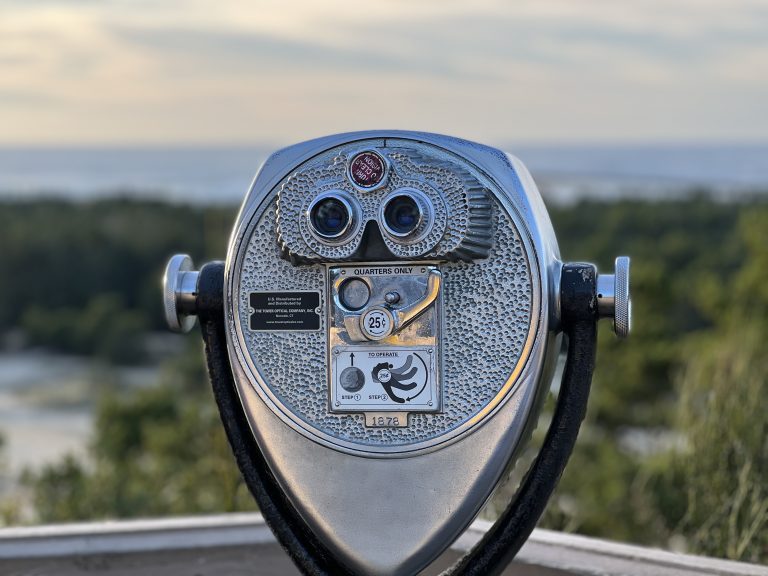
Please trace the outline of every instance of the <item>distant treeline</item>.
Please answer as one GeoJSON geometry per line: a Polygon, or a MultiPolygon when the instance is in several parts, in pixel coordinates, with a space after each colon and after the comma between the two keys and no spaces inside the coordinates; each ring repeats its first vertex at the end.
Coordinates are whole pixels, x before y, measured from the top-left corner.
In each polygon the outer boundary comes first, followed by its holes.
{"type": "MultiPolygon", "coordinates": [[[[211,259],[223,259],[236,208],[194,207],[147,201],[117,199],[83,203],[50,200],[0,203],[0,265],[4,279],[0,284],[0,334],[16,333],[28,346],[42,346],[65,352],[99,355],[119,363],[142,361],[143,351],[137,337],[147,330],[164,330],[159,281],[169,254],[186,251],[199,263],[211,259]]],[[[721,204],[702,199],[654,204],[632,201],[609,203],[585,202],[569,208],[550,208],[564,259],[596,261],[603,270],[611,270],[613,256],[626,253],[633,257],[633,274],[640,327],[652,314],[654,332],[665,338],[707,326],[711,322],[700,309],[695,295],[700,275],[726,275],[738,268],[744,255],[732,235],[741,216],[755,207],[741,204],[721,204]],[[653,298],[652,306],[645,307],[645,298],[653,298]]],[[[661,358],[656,370],[666,369],[661,358]]]]}
{"type": "Polygon", "coordinates": [[[144,331],[164,329],[160,283],[164,266],[170,253],[188,251],[199,261],[223,257],[226,240],[236,209],[190,207],[149,201],[109,200],[87,203],[48,200],[42,201],[0,203],[0,265],[4,279],[0,284],[0,334],[17,334],[27,346],[42,346],[62,352],[99,356],[120,363],[140,362],[145,358],[142,343],[144,331]]]}

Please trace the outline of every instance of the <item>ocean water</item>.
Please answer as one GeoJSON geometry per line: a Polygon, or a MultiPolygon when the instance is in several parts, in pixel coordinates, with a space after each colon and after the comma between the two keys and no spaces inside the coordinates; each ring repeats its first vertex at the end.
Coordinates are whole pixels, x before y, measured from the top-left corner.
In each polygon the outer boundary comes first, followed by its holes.
{"type": "MultiPolygon", "coordinates": [[[[24,149],[0,148],[0,197],[17,197],[56,196],[82,200],[117,195],[156,198],[184,202],[220,204],[236,204],[241,200],[260,165],[275,147],[261,146],[232,147],[30,148],[24,149]]],[[[539,146],[511,145],[502,147],[521,158],[529,168],[546,198],[552,202],[567,203],[586,197],[610,199],[628,196],[653,199],[674,198],[696,188],[706,188],[721,200],[735,200],[757,193],[768,194],[768,144],[747,145],[539,146]]]]}

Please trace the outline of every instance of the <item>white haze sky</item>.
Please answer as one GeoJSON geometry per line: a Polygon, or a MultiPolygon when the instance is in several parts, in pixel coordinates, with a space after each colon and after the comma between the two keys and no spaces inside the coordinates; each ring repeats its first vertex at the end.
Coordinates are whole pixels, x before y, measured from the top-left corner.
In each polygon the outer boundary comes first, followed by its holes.
{"type": "Polygon", "coordinates": [[[369,128],[419,129],[452,134],[486,142],[768,142],[768,0],[578,0],[457,1],[379,0],[373,2],[258,0],[0,0],[0,145],[89,144],[187,144],[288,143],[328,133],[369,128]]]}

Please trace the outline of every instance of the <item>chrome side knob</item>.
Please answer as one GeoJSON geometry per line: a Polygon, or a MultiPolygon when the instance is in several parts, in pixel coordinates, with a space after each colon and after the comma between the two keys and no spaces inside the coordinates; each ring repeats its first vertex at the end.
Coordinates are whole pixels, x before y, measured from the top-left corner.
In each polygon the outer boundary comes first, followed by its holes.
{"type": "Polygon", "coordinates": [[[195,304],[197,293],[197,283],[199,272],[194,270],[194,266],[191,257],[185,254],[177,254],[172,257],[167,264],[163,280],[163,292],[165,317],[170,330],[183,333],[189,332],[193,327],[196,321],[195,310],[195,304]]]}
{"type": "Polygon", "coordinates": [[[627,338],[631,328],[631,301],[629,277],[630,258],[622,256],[615,259],[615,270],[613,275],[599,274],[597,280],[598,313],[601,318],[613,318],[614,333],[620,338],[627,338]]]}

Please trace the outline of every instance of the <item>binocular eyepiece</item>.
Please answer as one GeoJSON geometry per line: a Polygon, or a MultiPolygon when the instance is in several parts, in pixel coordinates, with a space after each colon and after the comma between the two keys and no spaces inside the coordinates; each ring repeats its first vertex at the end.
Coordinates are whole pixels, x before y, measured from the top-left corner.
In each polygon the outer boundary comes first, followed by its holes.
{"type": "Polygon", "coordinates": [[[351,228],[355,220],[359,220],[359,209],[356,217],[351,204],[341,193],[331,193],[323,193],[315,199],[311,205],[309,211],[310,226],[314,234],[320,239],[327,242],[342,241],[345,235],[351,228]]]}
{"type": "Polygon", "coordinates": [[[412,237],[419,228],[426,214],[432,215],[432,210],[428,199],[422,197],[421,203],[418,199],[419,195],[418,190],[399,190],[391,197],[385,200],[381,213],[380,221],[389,235],[403,239],[412,237]],[[425,206],[424,210],[421,205],[425,206]]]}
{"type": "MultiPolygon", "coordinates": [[[[381,232],[394,240],[407,243],[420,239],[429,232],[434,219],[434,210],[428,198],[415,189],[402,189],[396,191],[383,201],[379,211],[378,222],[381,232]]],[[[331,244],[342,244],[352,236],[361,221],[362,209],[357,201],[341,191],[330,191],[318,195],[311,204],[308,211],[309,225],[311,232],[319,241],[331,244]]]]}
{"type": "Polygon", "coordinates": [[[595,325],[599,318],[611,318],[617,335],[624,338],[630,330],[629,258],[617,258],[615,274],[601,274],[590,264],[563,264],[547,212],[530,174],[519,160],[492,148],[444,136],[414,132],[376,131],[331,136],[292,146],[271,156],[257,175],[237,217],[224,265],[210,264],[195,272],[190,257],[177,254],[168,264],[165,280],[165,314],[171,329],[187,332],[200,314],[213,382],[226,428],[250,488],[265,509],[270,490],[280,491],[287,507],[272,520],[300,524],[296,539],[283,540],[288,549],[310,533],[308,549],[322,549],[346,571],[368,574],[411,574],[425,567],[466,528],[522,450],[536,422],[551,382],[563,332],[568,335],[569,361],[577,364],[565,373],[579,382],[561,388],[562,419],[542,449],[556,455],[540,459],[547,490],[523,486],[514,505],[532,507],[524,526],[511,519],[501,530],[526,537],[565,464],[581,419],[593,365],[595,325]],[[259,482],[253,472],[259,465],[268,470],[259,482]],[[567,443],[556,437],[568,431],[567,443]]]}

